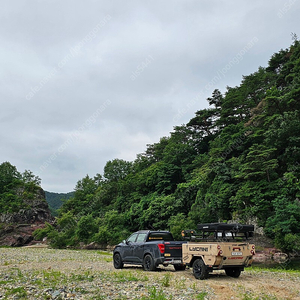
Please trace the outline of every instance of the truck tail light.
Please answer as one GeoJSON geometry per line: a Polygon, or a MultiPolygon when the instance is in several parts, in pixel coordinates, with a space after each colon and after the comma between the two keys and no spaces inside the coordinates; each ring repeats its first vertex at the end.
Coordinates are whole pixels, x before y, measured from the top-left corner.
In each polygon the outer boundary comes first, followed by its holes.
{"type": "Polygon", "coordinates": [[[162,255],[165,251],[165,245],[163,244],[158,244],[158,247],[162,255]]]}

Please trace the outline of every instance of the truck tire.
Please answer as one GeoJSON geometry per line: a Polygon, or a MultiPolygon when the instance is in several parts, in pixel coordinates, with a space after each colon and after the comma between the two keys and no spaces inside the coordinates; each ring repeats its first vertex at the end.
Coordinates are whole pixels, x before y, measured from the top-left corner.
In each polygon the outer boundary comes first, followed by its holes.
{"type": "Polygon", "coordinates": [[[119,253],[115,253],[113,257],[113,262],[115,269],[121,269],[123,268],[123,264],[121,256],[119,253]]]}
{"type": "Polygon", "coordinates": [[[186,265],[180,264],[175,264],[174,267],[175,271],[184,271],[186,269],[186,265]]]}
{"type": "Polygon", "coordinates": [[[157,268],[156,267],[154,263],[154,261],[151,255],[149,254],[147,254],[144,258],[143,262],[143,266],[145,271],[153,271],[157,268]]]}
{"type": "Polygon", "coordinates": [[[195,278],[200,280],[207,279],[209,274],[207,266],[206,266],[201,258],[197,259],[196,259],[193,264],[193,273],[195,278]]]}
{"type": "Polygon", "coordinates": [[[225,271],[226,275],[232,277],[237,278],[239,277],[241,273],[241,269],[237,267],[232,267],[234,268],[226,268],[225,271]]]}

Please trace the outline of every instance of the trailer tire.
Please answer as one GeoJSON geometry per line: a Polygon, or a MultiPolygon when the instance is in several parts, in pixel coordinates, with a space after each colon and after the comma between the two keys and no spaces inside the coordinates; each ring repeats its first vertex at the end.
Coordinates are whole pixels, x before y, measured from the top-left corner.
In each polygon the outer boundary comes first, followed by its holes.
{"type": "Polygon", "coordinates": [[[207,279],[209,274],[208,268],[207,267],[201,258],[199,258],[195,260],[193,264],[193,273],[196,279],[201,279],[199,280],[207,279]]]}

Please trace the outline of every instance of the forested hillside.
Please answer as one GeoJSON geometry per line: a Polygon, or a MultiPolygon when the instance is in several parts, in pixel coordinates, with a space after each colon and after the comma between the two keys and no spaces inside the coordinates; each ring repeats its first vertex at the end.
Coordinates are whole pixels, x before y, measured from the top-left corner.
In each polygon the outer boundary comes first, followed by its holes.
{"type": "Polygon", "coordinates": [[[53,215],[57,216],[57,210],[62,206],[65,201],[74,196],[74,192],[64,193],[58,193],[45,191],[46,200],[48,203],[51,211],[53,215]]]}
{"type": "Polygon", "coordinates": [[[56,228],[49,225],[44,231],[37,231],[37,236],[41,237],[47,234],[52,240],[53,245],[60,247],[75,245],[79,242],[117,243],[134,230],[150,228],[161,229],[169,229],[178,237],[181,229],[194,228],[198,222],[210,222],[232,220],[243,222],[257,221],[259,226],[263,226],[267,235],[275,240],[276,245],[286,251],[300,250],[300,187],[299,183],[300,171],[300,42],[295,39],[290,47],[272,55],[266,68],[261,67],[254,73],[243,77],[241,84],[235,87],[228,87],[224,94],[215,89],[207,100],[210,107],[195,112],[195,116],[185,125],[175,126],[169,137],[163,137],[155,144],[147,145],[147,149],[132,162],[117,159],[107,162],[102,175],[98,174],[94,177],[87,176],[77,182],[73,199],[69,199],[61,208],[56,228]]]}

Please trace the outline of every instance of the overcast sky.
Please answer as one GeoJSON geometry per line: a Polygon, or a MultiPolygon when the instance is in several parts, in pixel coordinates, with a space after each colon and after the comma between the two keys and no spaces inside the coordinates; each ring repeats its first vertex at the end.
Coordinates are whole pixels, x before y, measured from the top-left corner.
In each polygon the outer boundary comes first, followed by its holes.
{"type": "Polygon", "coordinates": [[[259,66],[266,66],[272,54],[288,47],[292,42],[291,32],[300,35],[300,0],[274,1],[208,0],[137,1],[57,0],[1,0],[0,7],[1,24],[0,29],[0,93],[1,97],[0,124],[0,163],[7,161],[16,166],[19,171],[30,170],[42,179],[42,186],[45,190],[55,192],[68,192],[73,190],[77,182],[87,174],[93,176],[97,173],[103,174],[103,169],[107,161],[117,158],[132,161],[146,149],[146,145],[158,142],[161,137],[168,136],[175,126],[187,123],[197,110],[208,107],[207,99],[217,87],[224,94],[227,87],[239,85],[243,76],[255,72],[259,66]]]}

